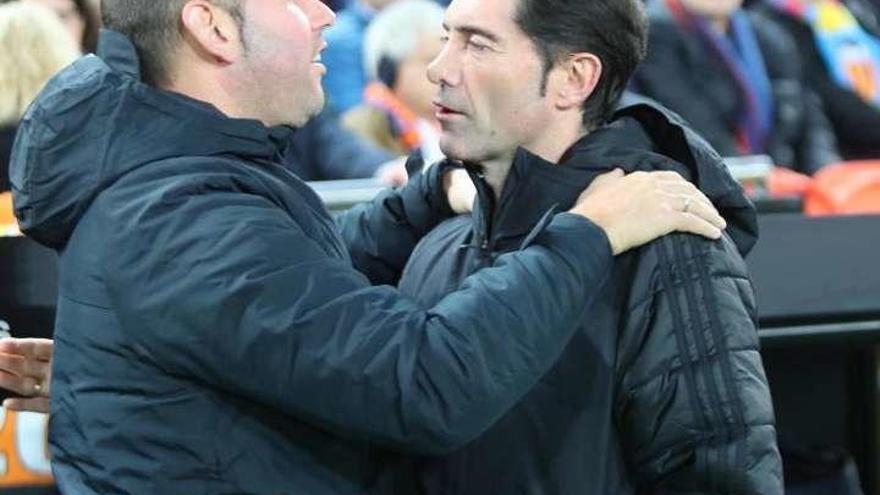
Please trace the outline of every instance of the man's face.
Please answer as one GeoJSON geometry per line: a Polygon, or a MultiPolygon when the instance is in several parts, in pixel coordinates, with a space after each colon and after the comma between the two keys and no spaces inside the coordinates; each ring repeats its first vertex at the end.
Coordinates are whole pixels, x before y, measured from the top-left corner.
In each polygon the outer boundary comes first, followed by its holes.
{"type": "Polygon", "coordinates": [[[435,32],[426,32],[421,36],[416,49],[412,54],[400,62],[394,90],[407,107],[421,117],[427,119],[433,119],[434,109],[432,102],[436,93],[436,85],[431,82],[426,75],[428,66],[439,54],[443,46],[440,33],[435,32]]]}
{"type": "Polygon", "coordinates": [[[322,30],[331,25],[335,17],[331,10],[318,0],[259,0],[245,2],[243,37],[245,52],[240,76],[244,84],[249,88],[250,106],[265,124],[270,125],[283,124],[301,126],[311,117],[320,111],[324,103],[324,95],[321,80],[327,69],[320,62],[320,53],[326,45],[321,36],[322,30]]]}
{"type": "Polygon", "coordinates": [[[727,19],[731,14],[742,6],[743,0],[681,0],[683,5],[689,10],[694,13],[717,19],[727,19]]]}
{"type": "Polygon", "coordinates": [[[543,64],[535,46],[513,21],[517,0],[454,0],[446,12],[445,21],[448,37],[440,54],[430,66],[428,71],[430,80],[439,86],[435,100],[435,114],[442,127],[440,146],[444,153],[451,158],[479,162],[508,157],[519,145],[526,148],[543,138],[542,134],[553,116],[553,108],[541,94],[543,64]]]}

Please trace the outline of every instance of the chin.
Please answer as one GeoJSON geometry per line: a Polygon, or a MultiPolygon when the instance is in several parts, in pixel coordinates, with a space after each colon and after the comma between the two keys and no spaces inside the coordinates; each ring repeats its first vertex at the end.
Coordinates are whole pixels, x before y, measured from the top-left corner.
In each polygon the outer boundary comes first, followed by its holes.
{"type": "Polygon", "coordinates": [[[455,139],[451,139],[446,136],[441,137],[439,145],[441,152],[448,158],[460,161],[474,161],[474,157],[467,144],[461,140],[455,139]]]}

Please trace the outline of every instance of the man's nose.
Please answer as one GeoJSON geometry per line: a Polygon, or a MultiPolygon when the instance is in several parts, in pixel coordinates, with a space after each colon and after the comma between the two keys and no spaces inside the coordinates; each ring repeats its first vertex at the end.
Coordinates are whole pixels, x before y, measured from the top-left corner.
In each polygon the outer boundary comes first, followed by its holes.
{"type": "Polygon", "coordinates": [[[460,78],[457,74],[458,72],[456,68],[455,57],[448,41],[441,51],[433,61],[428,65],[428,79],[433,83],[438,85],[453,86],[458,84],[460,78]]]}

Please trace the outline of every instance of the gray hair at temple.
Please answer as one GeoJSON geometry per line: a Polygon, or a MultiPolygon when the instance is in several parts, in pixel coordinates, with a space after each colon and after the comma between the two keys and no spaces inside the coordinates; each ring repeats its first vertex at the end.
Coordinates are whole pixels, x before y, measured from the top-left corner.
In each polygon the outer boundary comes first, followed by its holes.
{"type": "Polygon", "coordinates": [[[371,23],[366,33],[364,43],[364,65],[368,78],[382,81],[389,85],[389,79],[394,79],[389,72],[393,73],[401,61],[405,59],[417,50],[419,41],[426,33],[436,32],[439,38],[442,34],[444,9],[431,0],[400,0],[382,10],[371,23]]]}

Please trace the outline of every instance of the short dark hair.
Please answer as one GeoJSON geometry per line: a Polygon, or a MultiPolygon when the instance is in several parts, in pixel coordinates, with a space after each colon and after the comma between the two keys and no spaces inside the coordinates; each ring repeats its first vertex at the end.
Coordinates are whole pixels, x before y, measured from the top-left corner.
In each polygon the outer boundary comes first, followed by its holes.
{"type": "Polygon", "coordinates": [[[648,22],[641,0],[514,0],[519,2],[514,21],[535,44],[544,63],[544,80],[542,84],[542,92],[546,90],[547,77],[556,62],[571,53],[588,52],[594,54],[602,61],[603,71],[595,91],[583,104],[583,122],[589,128],[606,121],[611,116],[621,97],[631,76],[645,55],[648,35],[648,22]]]}
{"type": "MultiPolygon", "coordinates": [[[[182,39],[182,30],[181,11],[188,0],[102,0],[101,5],[102,20],[105,27],[126,35],[135,46],[140,61],[142,78],[147,82],[154,85],[167,83],[170,76],[171,63],[170,55],[182,39]]],[[[241,4],[244,0],[210,0],[228,10],[238,23],[240,30],[244,21],[241,4]]]]}

